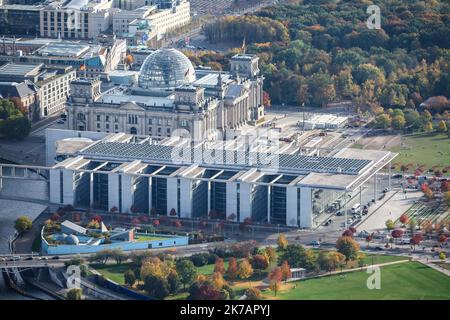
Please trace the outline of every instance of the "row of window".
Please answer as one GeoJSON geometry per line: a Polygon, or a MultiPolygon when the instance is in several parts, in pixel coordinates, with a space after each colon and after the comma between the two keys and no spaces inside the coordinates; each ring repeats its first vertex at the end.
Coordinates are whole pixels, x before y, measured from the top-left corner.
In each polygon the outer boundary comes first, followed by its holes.
{"type": "MultiPolygon", "coordinates": [[[[156,132],[159,136],[161,135],[163,130],[162,129],[161,127],[158,127],[156,132]]],[[[171,128],[166,128],[166,135],[170,136],[171,132],[171,128]]],[[[153,127],[148,127],[148,132],[150,135],[153,134],[153,127]]],[[[110,129],[110,125],[111,124],[107,123],[105,125],[105,130],[109,130],[110,129]]],[[[119,130],[119,125],[117,124],[114,125],[114,130],[119,130]]],[[[97,123],[96,125],[97,129],[101,129],[101,123],[97,123]]]]}

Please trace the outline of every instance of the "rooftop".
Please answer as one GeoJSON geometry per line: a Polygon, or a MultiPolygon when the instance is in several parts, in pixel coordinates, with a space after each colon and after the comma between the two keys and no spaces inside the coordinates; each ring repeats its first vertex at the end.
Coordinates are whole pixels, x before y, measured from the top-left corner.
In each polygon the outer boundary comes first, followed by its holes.
{"type": "Polygon", "coordinates": [[[36,75],[39,73],[40,69],[43,65],[44,64],[23,64],[9,63],[0,67],[0,74],[3,75],[21,76],[25,77],[29,75],[36,75]]]}
{"type": "Polygon", "coordinates": [[[148,144],[124,143],[100,141],[80,151],[80,155],[98,157],[119,159],[128,161],[139,160],[179,164],[192,164],[200,162],[212,166],[241,169],[254,167],[262,169],[272,166],[276,167],[277,171],[287,173],[303,174],[315,172],[324,173],[357,175],[366,167],[372,163],[372,160],[357,159],[333,157],[315,157],[311,156],[280,154],[268,155],[264,153],[243,151],[244,150],[229,150],[219,149],[209,150],[202,145],[198,148],[193,148],[183,149],[179,147],[148,144]],[[197,153],[203,150],[200,160],[197,153]]]}

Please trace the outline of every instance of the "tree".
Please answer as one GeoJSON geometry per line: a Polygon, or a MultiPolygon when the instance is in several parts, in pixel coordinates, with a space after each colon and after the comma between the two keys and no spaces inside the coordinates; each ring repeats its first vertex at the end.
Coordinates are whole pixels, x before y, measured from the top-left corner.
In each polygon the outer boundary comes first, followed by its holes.
{"type": "Polygon", "coordinates": [[[180,279],[176,270],[172,269],[171,269],[167,277],[167,281],[169,288],[170,293],[175,293],[178,291],[180,284],[180,279]]]}
{"type": "Polygon", "coordinates": [[[246,288],[245,295],[247,300],[260,300],[262,299],[262,295],[260,290],[257,288],[251,287],[247,289],[246,288]]]}
{"type": "Polygon", "coordinates": [[[282,280],[286,283],[288,279],[292,277],[292,274],[291,269],[287,261],[283,261],[280,268],[281,270],[282,276],[282,280]]]}
{"type": "Polygon", "coordinates": [[[310,250],[306,250],[303,246],[299,245],[288,245],[285,251],[279,256],[278,261],[280,266],[285,260],[292,268],[297,268],[301,267],[306,269],[309,271],[313,270],[315,266],[315,257],[314,253],[310,250]]]}
{"type": "Polygon", "coordinates": [[[276,267],[270,272],[269,276],[269,280],[272,281],[280,282],[281,281],[283,276],[282,275],[282,271],[280,267],[276,267]]]}
{"type": "Polygon", "coordinates": [[[406,225],[408,223],[409,219],[409,218],[406,214],[402,214],[399,219],[400,222],[404,225],[406,225]]]}
{"type": "Polygon", "coordinates": [[[197,274],[197,270],[193,263],[190,260],[186,259],[181,259],[176,262],[176,270],[180,278],[180,282],[183,284],[183,289],[185,289],[186,285],[190,285],[194,280],[197,274]]]}
{"type": "Polygon", "coordinates": [[[338,238],[338,239],[336,243],[336,247],[339,253],[343,254],[344,255],[347,262],[351,261],[356,259],[360,248],[359,244],[353,239],[350,237],[344,237],[346,236],[338,238]]]}
{"type": "Polygon", "coordinates": [[[341,266],[343,262],[345,262],[346,259],[344,255],[338,252],[332,251],[327,252],[325,251],[321,251],[317,259],[318,264],[320,268],[321,269],[329,272],[334,270],[341,266]]]}
{"type": "Polygon", "coordinates": [[[429,200],[433,199],[434,195],[432,190],[431,189],[428,185],[429,184],[423,183],[421,187],[422,192],[423,192],[425,197],[429,200]]]}
{"type": "Polygon", "coordinates": [[[227,298],[222,290],[219,290],[214,287],[210,282],[201,281],[197,281],[193,283],[189,289],[189,295],[188,299],[191,300],[223,300],[227,298]]]}
{"type": "Polygon", "coordinates": [[[400,115],[395,115],[392,119],[392,127],[397,130],[403,129],[406,123],[404,116],[400,115]]]}
{"type": "Polygon", "coordinates": [[[424,125],[424,130],[427,132],[432,132],[434,130],[433,123],[431,122],[426,122],[425,127],[424,125]]]}
{"type": "Polygon", "coordinates": [[[218,272],[222,274],[226,273],[225,272],[224,260],[223,259],[218,257],[215,262],[214,271],[214,272],[218,272]]]}
{"type": "Polygon", "coordinates": [[[385,222],[385,224],[387,229],[390,230],[394,228],[395,228],[395,224],[393,220],[389,219],[385,222]]]}
{"type": "Polygon", "coordinates": [[[81,300],[82,298],[82,289],[78,288],[71,288],[67,293],[67,299],[70,300],[81,300]]]}
{"type": "Polygon", "coordinates": [[[121,264],[128,259],[128,256],[120,249],[116,249],[112,250],[112,257],[116,262],[117,265],[119,265],[121,264]]]}
{"type": "Polygon", "coordinates": [[[113,255],[111,250],[106,250],[103,250],[96,252],[96,254],[89,259],[93,262],[98,262],[102,264],[103,265],[105,265],[107,262],[112,256],[113,255]]]}
{"type": "Polygon", "coordinates": [[[444,193],[444,199],[447,205],[450,206],[450,191],[448,191],[444,193]]]}
{"type": "Polygon", "coordinates": [[[169,291],[169,286],[167,280],[160,276],[154,275],[155,274],[150,274],[145,277],[144,286],[146,292],[151,296],[158,299],[162,299],[169,295],[170,289],[169,291]]]}
{"type": "Polygon", "coordinates": [[[16,139],[21,140],[28,136],[31,130],[31,125],[30,120],[19,111],[17,109],[18,115],[10,115],[7,119],[0,121],[0,135],[8,139],[16,139]]]}
{"type": "Polygon", "coordinates": [[[408,225],[411,235],[414,235],[414,233],[416,230],[417,225],[414,219],[410,219],[408,225]]]}
{"type": "Polygon", "coordinates": [[[233,257],[229,259],[227,272],[226,272],[228,279],[232,280],[236,279],[238,275],[237,262],[236,258],[233,257]]]}
{"type": "Polygon", "coordinates": [[[279,250],[284,250],[286,249],[288,245],[288,241],[283,233],[278,236],[277,242],[279,250]]]}
{"type": "Polygon", "coordinates": [[[373,233],[368,235],[367,234],[365,241],[366,239],[367,244],[367,248],[369,248],[370,244],[371,241],[372,243],[373,237],[373,233]]]}
{"type": "Polygon", "coordinates": [[[253,269],[251,265],[248,260],[249,259],[244,259],[240,261],[239,261],[237,265],[237,273],[239,278],[242,279],[246,279],[250,277],[253,273],[253,269]]]}
{"type": "Polygon", "coordinates": [[[218,272],[214,272],[211,278],[211,283],[215,288],[219,290],[221,289],[227,284],[225,280],[224,279],[222,274],[218,272]]]}
{"type": "Polygon", "coordinates": [[[125,284],[126,284],[131,287],[132,286],[133,286],[136,281],[136,277],[134,271],[130,269],[128,269],[124,274],[124,278],[125,284]]]}
{"type": "Polygon", "coordinates": [[[32,222],[30,218],[26,216],[21,216],[15,220],[14,224],[14,228],[16,229],[18,233],[21,233],[26,231],[31,230],[32,226],[32,222]]]}
{"type": "Polygon", "coordinates": [[[446,257],[446,256],[445,252],[440,252],[439,255],[439,259],[443,261],[445,261],[446,257]]]}
{"type": "Polygon", "coordinates": [[[377,128],[386,129],[390,127],[391,125],[391,121],[392,121],[389,115],[387,114],[381,114],[376,117],[375,122],[377,128]]]}
{"type": "Polygon", "coordinates": [[[253,269],[258,270],[258,271],[260,275],[262,271],[268,268],[269,264],[268,258],[264,255],[260,254],[257,254],[252,257],[251,262],[253,269]]]}
{"type": "Polygon", "coordinates": [[[264,253],[267,257],[269,262],[270,263],[276,260],[277,254],[275,248],[269,246],[265,248],[264,253]]]}
{"type": "Polygon", "coordinates": [[[445,121],[443,120],[441,120],[438,125],[438,131],[442,133],[448,132],[447,131],[447,125],[445,121]]]}
{"type": "Polygon", "coordinates": [[[269,289],[273,291],[274,292],[274,296],[276,296],[281,287],[281,281],[271,281],[269,287],[269,289]]]}
{"type": "Polygon", "coordinates": [[[410,244],[413,245],[415,251],[415,247],[420,244],[423,240],[423,236],[419,234],[417,234],[413,236],[410,240],[410,244]]]}
{"type": "Polygon", "coordinates": [[[441,245],[442,244],[446,243],[448,239],[446,235],[442,234],[438,237],[438,241],[441,245]]]}
{"type": "Polygon", "coordinates": [[[404,231],[400,229],[396,229],[391,232],[391,236],[395,239],[398,239],[403,237],[404,233],[404,231]]]}

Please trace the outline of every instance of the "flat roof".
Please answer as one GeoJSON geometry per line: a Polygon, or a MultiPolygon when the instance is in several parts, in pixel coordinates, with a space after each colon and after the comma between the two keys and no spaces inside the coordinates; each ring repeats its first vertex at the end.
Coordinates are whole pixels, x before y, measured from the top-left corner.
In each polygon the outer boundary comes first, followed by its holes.
{"type": "Polygon", "coordinates": [[[342,174],[357,175],[365,168],[371,164],[373,160],[359,159],[354,159],[334,157],[322,157],[282,154],[276,154],[268,156],[264,153],[244,151],[240,150],[206,149],[197,148],[195,149],[188,148],[184,149],[179,147],[149,144],[124,143],[99,141],[80,151],[80,155],[108,158],[132,160],[157,161],[164,163],[185,164],[183,165],[197,163],[207,166],[216,166],[230,168],[263,168],[274,169],[278,172],[283,172],[289,174],[302,174],[316,172],[338,174],[342,174]]]}
{"type": "Polygon", "coordinates": [[[0,74],[5,75],[11,75],[18,76],[16,75],[22,76],[26,76],[32,73],[36,75],[38,74],[40,67],[44,64],[24,64],[8,63],[0,67],[0,74]]]}

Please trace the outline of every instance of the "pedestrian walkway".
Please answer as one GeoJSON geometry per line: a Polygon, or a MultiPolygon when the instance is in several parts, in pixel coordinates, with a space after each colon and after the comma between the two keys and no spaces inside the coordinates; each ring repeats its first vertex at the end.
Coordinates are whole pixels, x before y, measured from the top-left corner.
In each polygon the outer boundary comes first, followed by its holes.
{"type": "Polygon", "coordinates": [[[380,207],[376,209],[376,211],[360,224],[357,227],[358,230],[364,230],[368,231],[382,229],[386,228],[385,222],[389,219],[395,221],[405,212],[418,200],[423,196],[422,192],[418,191],[410,192],[405,194],[402,192],[397,193],[380,207]]]}
{"type": "Polygon", "coordinates": [[[427,260],[422,258],[415,260],[427,266],[444,274],[450,277],[450,270],[443,268],[436,264],[436,262],[441,262],[450,263],[450,260],[448,259],[444,260],[446,261],[438,260],[427,260]]]}

